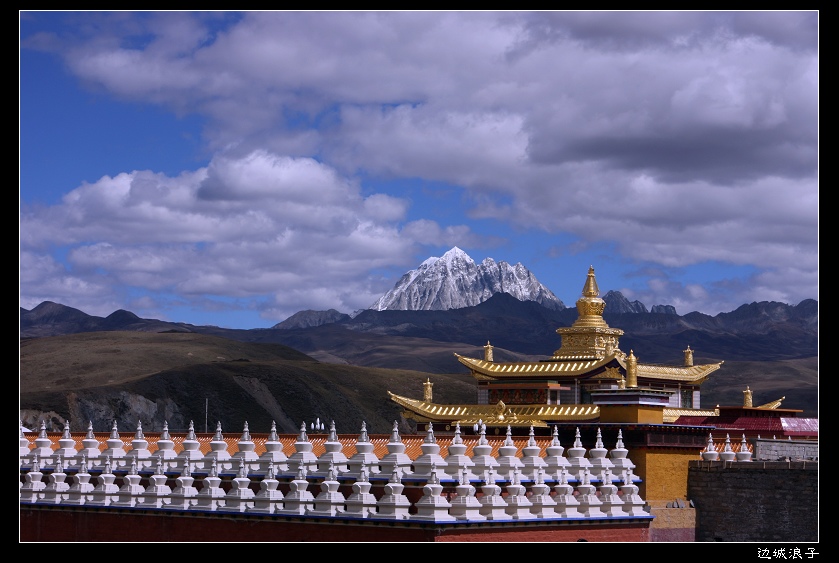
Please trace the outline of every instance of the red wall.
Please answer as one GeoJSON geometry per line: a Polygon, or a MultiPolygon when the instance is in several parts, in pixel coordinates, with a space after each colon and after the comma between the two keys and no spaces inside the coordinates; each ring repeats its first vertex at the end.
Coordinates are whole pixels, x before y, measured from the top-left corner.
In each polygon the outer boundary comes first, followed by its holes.
{"type": "Polygon", "coordinates": [[[156,511],[112,508],[20,505],[20,542],[123,542],[142,541],[165,542],[473,542],[547,542],[552,541],[575,542],[645,542],[650,541],[650,519],[609,521],[538,523],[531,521],[516,523],[487,522],[449,524],[370,520],[319,519],[237,513],[156,511]]]}

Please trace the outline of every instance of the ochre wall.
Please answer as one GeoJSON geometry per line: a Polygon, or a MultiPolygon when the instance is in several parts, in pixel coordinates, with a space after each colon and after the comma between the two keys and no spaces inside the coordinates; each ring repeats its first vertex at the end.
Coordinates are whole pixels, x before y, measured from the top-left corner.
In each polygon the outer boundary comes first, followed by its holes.
{"type": "Polygon", "coordinates": [[[627,405],[600,405],[600,422],[607,423],[630,423],[663,424],[663,407],[659,406],[627,405]]]}
{"type": "Polygon", "coordinates": [[[643,449],[639,448],[630,452],[630,458],[636,466],[635,473],[644,477],[644,481],[639,486],[639,495],[648,502],[659,501],[687,500],[687,492],[688,466],[690,460],[697,460],[697,452],[680,449],[659,448],[655,449],[643,449]]]}

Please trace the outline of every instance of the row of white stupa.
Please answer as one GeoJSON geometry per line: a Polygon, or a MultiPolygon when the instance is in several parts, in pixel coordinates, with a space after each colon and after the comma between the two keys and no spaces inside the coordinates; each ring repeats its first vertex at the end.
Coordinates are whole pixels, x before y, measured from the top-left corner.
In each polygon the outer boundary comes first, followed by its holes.
{"type": "MultiPolygon", "coordinates": [[[[292,456],[285,455],[274,424],[262,455],[257,455],[246,423],[235,454],[230,454],[219,423],[208,454],[201,454],[192,423],[179,453],[165,428],[152,455],[139,425],[130,449],[126,451],[115,424],[103,452],[90,426],[81,450],[76,450],[67,425],[55,451],[43,423],[33,448],[20,429],[21,484],[21,503],[84,504],[104,506],[248,512],[324,516],[373,517],[399,519],[466,520],[556,518],[647,517],[634,474],[620,431],[615,449],[605,449],[598,429],[596,446],[588,450],[582,447],[578,429],[574,445],[566,452],[559,442],[556,430],[543,458],[530,430],[530,440],[518,457],[509,426],[505,442],[493,458],[484,427],[470,458],[457,427],[446,458],[442,457],[431,426],[421,447],[423,454],[413,461],[407,456],[395,422],[386,457],[376,458],[363,423],[354,456],[346,458],[332,423],[323,455],[315,457],[303,423],[292,456]],[[403,480],[415,487],[422,485],[423,497],[413,505],[403,493],[403,480]],[[220,472],[236,470],[236,476],[222,489],[220,472]],[[445,482],[456,485],[456,494],[441,495],[445,482]],[[338,489],[351,482],[353,493],[346,497],[338,489]],[[174,490],[167,485],[172,473],[179,473],[174,490]],[[153,473],[142,487],[142,473],[153,473]],[[191,473],[207,475],[197,483],[191,473]],[[379,498],[369,491],[378,484],[379,498]],[[317,496],[307,489],[321,489],[317,496]]],[[[725,451],[717,454],[710,434],[708,447],[702,454],[703,459],[750,461],[750,454],[745,447],[735,454],[727,436],[725,451]]]]}
{"type": "Polygon", "coordinates": [[[229,454],[219,424],[208,454],[201,454],[192,424],[178,454],[166,428],[157,442],[158,450],[152,455],[139,426],[130,450],[125,451],[115,425],[104,452],[90,430],[83,449],[76,452],[67,426],[56,450],[52,449],[43,424],[33,449],[21,430],[21,473],[20,502],[186,510],[223,511],[316,516],[450,521],[513,520],[548,518],[650,518],[641,496],[620,432],[615,449],[605,449],[599,431],[595,447],[587,450],[581,446],[579,435],[568,452],[560,445],[556,430],[543,458],[532,433],[519,458],[508,427],[507,438],[494,458],[482,425],[479,442],[468,457],[458,427],[444,459],[430,425],[422,448],[423,454],[413,461],[407,456],[395,422],[386,457],[376,458],[364,423],[352,458],[344,456],[332,423],[322,456],[314,455],[303,424],[292,455],[285,456],[273,425],[263,455],[256,456],[246,422],[237,453],[229,454]],[[403,492],[406,486],[422,489],[422,497],[413,504],[403,492]],[[226,489],[222,487],[221,471],[236,470],[226,489]],[[174,489],[168,485],[172,472],[179,472],[174,489]],[[346,496],[339,490],[351,483],[352,492],[346,496]],[[206,475],[197,484],[193,472],[206,475]],[[98,476],[90,473],[93,465],[99,469],[98,476]]]}

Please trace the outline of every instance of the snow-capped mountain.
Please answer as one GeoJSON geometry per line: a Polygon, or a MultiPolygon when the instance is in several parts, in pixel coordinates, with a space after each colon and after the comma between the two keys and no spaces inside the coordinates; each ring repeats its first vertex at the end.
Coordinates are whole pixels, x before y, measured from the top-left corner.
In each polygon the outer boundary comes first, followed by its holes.
{"type": "Polygon", "coordinates": [[[416,269],[408,272],[397,282],[395,286],[369,308],[375,310],[448,310],[473,306],[483,302],[496,293],[507,293],[521,301],[534,301],[550,309],[561,310],[566,308],[563,302],[537,280],[533,274],[519,262],[513,266],[504,261],[496,262],[490,257],[477,264],[461,249],[454,247],[441,257],[429,257],[416,269]]]}

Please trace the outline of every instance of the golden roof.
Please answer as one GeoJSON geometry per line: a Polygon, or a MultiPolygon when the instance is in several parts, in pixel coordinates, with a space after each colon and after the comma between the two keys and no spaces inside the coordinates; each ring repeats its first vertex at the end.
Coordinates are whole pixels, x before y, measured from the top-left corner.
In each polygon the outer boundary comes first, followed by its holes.
{"type": "Polygon", "coordinates": [[[558,422],[593,421],[599,419],[599,407],[595,405],[548,405],[542,404],[520,405],[506,405],[501,401],[492,405],[442,405],[400,396],[387,391],[391,400],[408,410],[416,420],[427,422],[440,422],[459,423],[463,425],[473,425],[480,420],[489,425],[533,426],[544,427],[549,423],[558,422]]]}
{"type": "Polygon", "coordinates": [[[723,361],[718,363],[689,366],[668,366],[645,364],[638,364],[638,377],[650,379],[656,379],[669,380],[699,384],[705,381],[711,373],[721,368],[723,361]]]}
{"type": "MultiPolygon", "coordinates": [[[[477,380],[495,380],[526,379],[534,376],[543,377],[572,378],[586,374],[615,360],[625,369],[625,361],[622,356],[614,354],[598,359],[589,358],[576,360],[550,360],[544,361],[499,363],[462,356],[455,353],[457,360],[470,369],[477,380]]],[[[647,364],[638,364],[638,377],[656,380],[667,380],[698,384],[703,383],[711,373],[719,369],[724,362],[690,366],[666,366],[647,364]]]]}
{"type": "Polygon", "coordinates": [[[573,376],[587,373],[608,363],[613,357],[599,359],[585,358],[575,360],[497,363],[484,360],[467,357],[454,353],[460,363],[473,370],[473,374],[477,379],[494,380],[498,379],[525,378],[535,375],[544,376],[548,375],[565,376],[573,376]]]}

